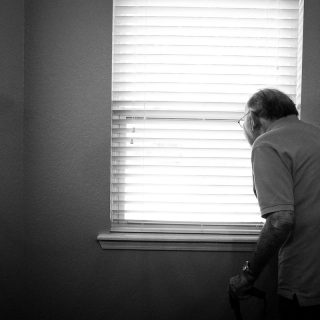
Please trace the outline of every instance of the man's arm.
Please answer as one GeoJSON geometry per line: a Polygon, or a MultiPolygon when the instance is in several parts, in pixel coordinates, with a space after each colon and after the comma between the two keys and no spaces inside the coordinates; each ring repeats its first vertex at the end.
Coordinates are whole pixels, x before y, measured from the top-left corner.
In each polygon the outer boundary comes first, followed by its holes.
{"type": "Polygon", "coordinates": [[[278,251],[290,235],[294,225],[294,217],[292,211],[280,211],[272,213],[267,216],[266,221],[258,239],[257,246],[252,258],[251,265],[251,269],[255,277],[258,277],[261,272],[270,260],[278,251]]]}
{"type": "Polygon", "coordinates": [[[229,283],[232,291],[240,297],[244,297],[251,288],[254,282],[264,268],[270,260],[278,251],[290,235],[294,225],[294,217],[292,211],[280,211],[278,212],[270,213],[267,217],[263,228],[260,234],[255,252],[254,253],[250,264],[250,268],[249,272],[243,272],[238,275],[231,278],[229,283]]]}

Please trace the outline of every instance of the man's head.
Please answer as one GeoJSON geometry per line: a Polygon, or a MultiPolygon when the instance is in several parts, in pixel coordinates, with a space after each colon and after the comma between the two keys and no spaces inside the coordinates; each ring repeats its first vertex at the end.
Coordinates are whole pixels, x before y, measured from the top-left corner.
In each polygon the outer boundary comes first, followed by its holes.
{"type": "Polygon", "coordinates": [[[275,89],[263,89],[255,93],[248,101],[246,106],[246,110],[248,113],[245,119],[243,128],[248,142],[252,145],[256,138],[262,134],[267,130],[271,123],[283,117],[291,115],[298,115],[298,112],[293,102],[287,95],[280,91],[275,89]]]}

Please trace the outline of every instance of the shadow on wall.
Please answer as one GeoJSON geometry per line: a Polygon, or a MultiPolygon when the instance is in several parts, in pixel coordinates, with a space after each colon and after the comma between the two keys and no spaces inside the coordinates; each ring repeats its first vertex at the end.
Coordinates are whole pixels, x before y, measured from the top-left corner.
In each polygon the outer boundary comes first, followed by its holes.
{"type": "Polygon", "coordinates": [[[22,289],[21,285],[23,277],[23,242],[24,244],[23,234],[22,179],[23,175],[22,170],[23,166],[22,161],[22,104],[17,101],[9,95],[0,94],[0,250],[1,254],[0,275],[0,301],[3,302],[0,314],[2,315],[7,313],[11,315],[18,313],[17,306],[17,302],[22,301],[22,289]]]}

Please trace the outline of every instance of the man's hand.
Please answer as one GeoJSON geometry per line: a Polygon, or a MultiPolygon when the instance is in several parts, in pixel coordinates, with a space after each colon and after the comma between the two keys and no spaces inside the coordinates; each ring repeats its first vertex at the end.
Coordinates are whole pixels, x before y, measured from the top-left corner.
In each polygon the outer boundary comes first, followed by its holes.
{"type": "Polygon", "coordinates": [[[253,255],[252,262],[252,267],[250,272],[243,271],[238,275],[231,278],[229,282],[229,290],[232,295],[241,299],[248,298],[250,295],[249,291],[251,290],[256,279],[265,266],[269,261],[278,251],[290,235],[294,225],[294,215],[292,211],[277,211],[268,215],[265,223],[259,237],[256,249],[253,255]]]}
{"type": "Polygon", "coordinates": [[[253,286],[255,279],[254,277],[242,271],[241,273],[231,278],[230,277],[229,285],[229,289],[231,292],[231,294],[239,298],[240,299],[247,299],[250,295],[249,293],[253,286]]]}

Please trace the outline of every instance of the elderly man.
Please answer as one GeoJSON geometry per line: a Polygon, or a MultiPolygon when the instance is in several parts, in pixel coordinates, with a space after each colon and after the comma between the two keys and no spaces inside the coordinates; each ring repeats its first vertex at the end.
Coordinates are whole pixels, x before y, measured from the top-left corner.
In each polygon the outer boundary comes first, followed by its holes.
{"type": "Polygon", "coordinates": [[[320,129],[297,119],[298,113],[294,104],[288,96],[278,90],[270,89],[265,89],[257,92],[248,101],[245,115],[238,121],[243,127],[246,138],[252,146],[252,164],[254,187],[254,191],[258,200],[262,217],[266,219],[251,261],[246,263],[240,274],[230,279],[230,287],[234,294],[241,298],[245,297],[259,275],[274,254],[278,253],[278,280],[279,310],[281,319],[320,319],[320,129]]]}

